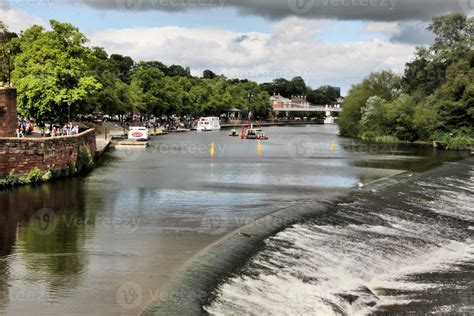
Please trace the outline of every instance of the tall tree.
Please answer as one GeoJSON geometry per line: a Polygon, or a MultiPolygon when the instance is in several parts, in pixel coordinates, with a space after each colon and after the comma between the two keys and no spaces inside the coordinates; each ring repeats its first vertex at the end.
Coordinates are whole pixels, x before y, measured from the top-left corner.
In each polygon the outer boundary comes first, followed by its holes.
{"type": "Polygon", "coordinates": [[[110,70],[121,80],[125,83],[130,84],[131,80],[131,75],[132,69],[134,65],[134,62],[132,58],[128,56],[124,56],[117,54],[112,54],[109,58],[108,62],[110,70]]]}
{"type": "Polygon", "coordinates": [[[18,106],[20,113],[24,116],[34,118],[39,121],[65,122],[68,114],[68,100],[72,102],[71,112],[73,113],[88,95],[100,89],[101,85],[93,76],[87,75],[87,66],[86,59],[90,50],[85,45],[88,39],[75,27],[70,24],[50,20],[51,30],[47,31],[42,27],[35,25],[23,32],[20,36],[19,44],[21,52],[15,59],[15,68],[12,75],[14,83],[18,92],[18,106]]]}
{"type": "Polygon", "coordinates": [[[399,96],[400,92],[400,82],[401,78],[397,75],[390,71],[381,71],[383,72],[372,73],[361,83],[352,87],[344,101],[343,108],[338,121],[340,127],[340,131],[343,136],[359,137],[361,131],[360,126],[360,121],[362,117],[362,113],[361,109],[365,106],[370,97],[377,96],[386,101],[391,101],[399,96]]]}
{"type": "Polygon", "coordinates": [[[294,96],[302,96],[306,95],[307,91],[308,90],[305,82],[303,78],[299,76],[292,78],[287,87],[287,93],[289,97],[294,96]]]}
{"type": "Polygon", "coordinates": [[[212,71],[210,70],[204,70],[203,73],[203,78],[206,79],[212,79],[216,78],[217,75],[212,71]]]}
{"type": "Polygon", "coordinates": [[[472,48],[474,43],[474,18],[465,15],[460,13],[455,13],[443,16],[434,17],[432,22],[427,29],[431,31],[435,34],[435,41],[429,48],[421,47],[417,48],[417,52],[414,60],[406,65],[403,83],[406,92],[416,94],[421,97],[427,96],[431,94],[446,81],[446,71],[450,64],[467,56],[472,48]]]}
{"type": "Polygon", "coordinates": [[[15,46],[11,44],[12,39],[17,37],[17,34],[9,31],[8,27],[0,20],[0,82],[9,83],[11,79],[11,74],[13,65],[12,64],[12,59],[14,54],[16,53],[15,46]]]}

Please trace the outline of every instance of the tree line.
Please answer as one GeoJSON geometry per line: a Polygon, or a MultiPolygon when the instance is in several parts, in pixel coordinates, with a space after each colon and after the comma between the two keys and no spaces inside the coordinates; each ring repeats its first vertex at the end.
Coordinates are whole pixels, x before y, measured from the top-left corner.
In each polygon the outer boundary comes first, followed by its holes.
{"type": "Polygon", "coordinates": [[[390,71],[372,73],[360,83],[353,86],[344,101],[339,120],[340,131],[343,136],[356,137],[368,140],[383,141],[428,141],[437,140],[446,141],[452,148],[472,147],[474,143],[474,54],[473,46],[474,34],[474,18],[458,13],[433,18],[428,30],[435,34],[435,39],[431,47],[418,47],[414,59],[406,64],[404,74],[400,76],[390,71]]]}
{"type": "Polygon", "coordinates": [[[291,80],[281,78],[269,83],[260,84],[244,79],[230,79],[206,69],[201,78],[192,76],[189,68],[178,65],[166,65],[158,61],[144,61],[136,62],[130,57],[117,54],[108,54],[102,47],[87,47],[88,39],[73,25],[51,20],[49,30],[37,25],[32,26],[19,34],[9,32],[6,26],[0,22],[0,82],[13,82],[18,94],[18,109],[21,116],[33,119],[39,123],[65,123],[69,115],[86,114],[98,112],[122,118],[132,113],[157,116],[166,115],[219,115],[232,108],[241,109],[245,116],[250,111],[255,117],[266,118],[271,115],[270,95],[277,93],[286,96],[307,95],[310,101],[316,104],[326,104],[338,99],[333,88],[327,86],[314,90],[307,86],[301,77],[296,77],[291,80]]]}

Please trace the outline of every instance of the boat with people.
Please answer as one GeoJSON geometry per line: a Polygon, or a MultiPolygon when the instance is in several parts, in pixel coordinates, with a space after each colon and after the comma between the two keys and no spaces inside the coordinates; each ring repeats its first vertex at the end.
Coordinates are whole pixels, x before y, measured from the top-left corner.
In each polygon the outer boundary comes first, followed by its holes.
{"type": "Polygon", "coordinates": [[[229,136],[234,137],[238,137],[239,135],[239,134],[235,128],[234,129],[233,128],[229,134],[229,136]]]}
{"type": "Polygon", "coordinates": [[[201,132],[202,131],[212,131],[219,130],[221,129],[220,122],[218,117],[203,117],[201,118],[200,118],[197,124],[196,130],[201,132]]]}
{"type": "Polygon", "coordinates": [[[267,140],[268,138],[262,129],[258,128],[250,128],[252,129],[248,129],[245,138],[248,139],[254,139],[263,140],[267,140]]]}

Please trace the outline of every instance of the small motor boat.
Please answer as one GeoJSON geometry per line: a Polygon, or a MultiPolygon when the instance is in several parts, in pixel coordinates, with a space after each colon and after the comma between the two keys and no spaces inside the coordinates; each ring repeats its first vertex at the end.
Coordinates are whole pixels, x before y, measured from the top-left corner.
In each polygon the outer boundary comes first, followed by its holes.
{"type": "Polygon", "coordinates": [[[263,140],[267,140],[268,138],[265,134],[263,130],[259,129],[249,129],[247,132],[245,139],[254,139],[263,140]]]}
{"type": "Polygon", "coordinates": [[[238,137],[239,135],[239,134],[235,128],[230,132],[229,136],[234,137],[238,137]]]}

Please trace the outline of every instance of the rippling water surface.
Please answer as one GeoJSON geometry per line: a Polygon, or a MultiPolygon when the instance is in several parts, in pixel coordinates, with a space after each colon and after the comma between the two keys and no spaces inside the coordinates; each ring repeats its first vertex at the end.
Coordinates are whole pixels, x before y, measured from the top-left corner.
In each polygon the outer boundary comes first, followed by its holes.
{"type": "Polygon", "coordinates": [[[451,175],[446,165],[443,174],[423,177],[384,189],[361,193],[314,216],[312,220],[288,228],[267,240],[265,249],[254,257],[241,273],[226,281],[217,291],[217,298],[205,309],[212,314],[289,315],[374,315],[443,314],[470,315],[474,313],[474,164],[472,159],[470,164],[458,165],[456,175],[451,175]]]}
{"type": "MultiPolygon", "coordinates": [[[[153,139],[150,148],[143,150],[132,149],[110,151],[100,166],[87,176],[61,180],[52,183],[0,191],[0,313],[29,315],[37,312],[63,314],[136,314],[152,302],[156,295],[190,258],[234,229],[283,207],[337,193],[342,194],[360,182],[364,183],[460,156],[456,153],[435,151],[428,147],[392,145],[369,145],[338,137],[335,126],[266,127],[270,140],[262,142],[262,153],[258,155],[256,142],[228,137],[228,132],[172,134],[153,139]],[[216,157],[210,158],[211,142],[216,146],[216,157]]],[[[271,248],[277,249],[282,241],[292,245],[279,254],[265,253],[272,260],[255,259],[272,270],[272,264],[283,266],[279,277],[267,270],[268,277],[278,283],[289,279],[301,291],[315,284],[299,280],[309,269],[316,274],[310,277],[318,279],[325,269],[338,269],[330,263],[337,258],[337,252],[357,251],[349,245],[359,237],[367,241],[365,246],[375,250],[364,260],[367,273],[380,264],[372,260],[388,260],[394,267],[403,256],[398,254],[413,248],[415,243],[429,243],[425,236],[399,237],[400,232],[395,225],[398,216],[395,210],[378,215],[375,209],[361,200],[355,204],[343,206],[334,221],[342,221],[337,226],[329,222],[313,223],[291,228],[268,242],[271,248]],[[397,257],[374,247],[381,243],[376,230],[386,231],[387,248],[397,238],[406,238],[406,249],[393,247],[397,257]],[[314,261],[316,246],[328,260],[314,261]],[[301,262],[292,262],[288,255],[292,251],[301,258],[301,262]],[[332,256],[323,252],[335,246],[332,256]],[[309,262],[300,271],[297,263],[309,262]],[[348,225],[352,222],[363,224],[359,227],[348,225]],[[320,267],[312,266],[310,262],[320,262],[320,267]],[[368,238],[371,229],[376,238],[368,238]]],[[[455,251],[463,239],[451,237],[457,230],[423,218],[418,221],[407,218],[416,227],[408,228],[413,235],[423,229],[434,236],[429,242],[440,247],[439,251],[455,251]],[[449,245],[443,241],[451,238],[456,241],[449,245]],[[445,229],[443,233],[435,234],[437,229],[445,229]]],[[[354,284],[368,285],[366,276],[355,274],[346,281],[341,273],[340,281],[350,283],[340,288],[349,292],[354,284]]],[[[440,218],[444,218],[440,205],[453,203],[449,196],[432,205],[427,198],[420,202],[438,210],[440,218]]],[[[254,280],[265,283],[269,296],[261,303],[281,306],[268,300],[276,290],[269,280],[254,280]]],[[[221,305],[217,304],[210,309],[225,310],[225,294],[221,305]]],[[[339,289],[327,297],[336,304],[339,289]]],[[[350,262],[340,262],[339,268],[342,274],[350,262]]],[[[253,302],[256,311],[266,308],[253,302]]],[[[455,220],[462,221],[465,214],[461,212],[455,220]]],[[[248,286],[253,294],[252,286],[244,282],[241,286],[248,286]]],[[[429,188],[431,181],[422,184],[429,188]]],[[[456,200],[461,207],[466,203],[456,200]]],[[[284,296],[275,293],[275,299],[284,296]]]]}

